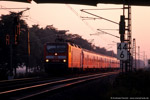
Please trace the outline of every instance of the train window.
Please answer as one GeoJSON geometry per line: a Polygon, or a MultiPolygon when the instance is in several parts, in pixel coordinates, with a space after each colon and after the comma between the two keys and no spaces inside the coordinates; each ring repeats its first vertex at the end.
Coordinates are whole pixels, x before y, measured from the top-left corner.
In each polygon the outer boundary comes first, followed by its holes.
{"type": "Polygon", "coordinates": [[[56,46],[54,45],[47,45],[47,51],[50,52],[55,52],[56,46]]]}
{"type": "Polygon", "coordinates": [[[60,53],[66,52],[66,46],[64,45],[47,45],[47,51],[51,53],[57,52],[60,53]]]}
{"type": "Polygon", "coordinates": [[[57,46],[57,52],[64,53],[62,52],[66,52],[66,46],[64,45],[60,46],[57,46]]]}
{"type": "Polygon", "coordinates": [[[57,45],[58,50],[59,49],[62,49],[63,47],[63,49],[67,47],[63,45],[57,45]]]}

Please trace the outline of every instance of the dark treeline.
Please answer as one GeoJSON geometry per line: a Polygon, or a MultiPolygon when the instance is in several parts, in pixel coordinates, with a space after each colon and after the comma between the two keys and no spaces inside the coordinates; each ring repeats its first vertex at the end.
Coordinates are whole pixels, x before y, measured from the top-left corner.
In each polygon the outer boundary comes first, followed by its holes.
{"type": "Polygon", "coordinates": [[[66,34],[67,30],[60,30],[56,29],[53,25],[48,25],[44,28],[40,28],[38,25],[33,25],[32,27],[28,27],[27,23],[23,20],[21,19],[21,15],[18,15],[18,13],[11,12],[9,15],[2,15],[0,19],[0,65],[1,71],[0,73],[4,72],[7,70],[9,70],[10,62],[10,45],[12,42],[12,60],[13,58],[12,63],[13,68],[24,65],[32,67],[42,66],[43,62],[43,47],[45,43],[50,42],[55,42],[59,41],[66,42],[71,42],[80,46],[83,48],[102,54],[110,56],[116,56],[113,51],[108,51],[104,48],[97,47],[93,45],[87,40],[82,38],[80,35],[76,34],[66,34]],[[14,19],[17,15],[19,17],[20,29],[20,34],[17,45],[15,44],[14,43],[14,37],[15,39],[14,32],[14,19]],[[30,57],[29,54],[28,50],[29,48],[28,43],[30,43],[30,57]],[[29,36],[30,42],[28,42],[28,33],[29,31],[29,36]],[[2,71],[2,69],[5,70],[5,71],[2,71]],[[12,41],[10,40],[11,38],[12,40],[12,41]],[[9,38],[9,42],[8,40],[9,38]]]}
{"type": "Polygon", "coordinates": [[[76,34],[66,34],[66,31],[64,30],[58,30],[54,27],[52,25],[50,26],[46,26],[45,28],[41,28],[37,25],[33,25],[30,29],[30,34],[31,50],[31,54],[32,56],[36,55],[38,59],[37,61],[39,62],[39,59],[42,59],[43,51],[43,47],[45,43],[50,42],[55,42],[59,41],[64,42],[70,42],[80,46],[81,47],[85,49],[86,49],[102,54],[110,56],[116,56],[113,51],[108,51],[104,48],[97,47],[93,45],[91,44],[93,43],[88,42],[88,40],[82,38],[80,35],[76,34]]]}

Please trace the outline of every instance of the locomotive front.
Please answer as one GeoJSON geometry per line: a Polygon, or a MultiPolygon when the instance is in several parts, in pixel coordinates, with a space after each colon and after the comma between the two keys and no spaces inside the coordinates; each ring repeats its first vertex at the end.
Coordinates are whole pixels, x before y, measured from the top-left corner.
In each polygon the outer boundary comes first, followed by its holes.
{"type": "Polygon", "coordinates": [[[47,43],[44,48],[45,67],[45,71],[48,72],[62,71],[62,72],[68,69],[68,47],[67,43],[47,43]]]}

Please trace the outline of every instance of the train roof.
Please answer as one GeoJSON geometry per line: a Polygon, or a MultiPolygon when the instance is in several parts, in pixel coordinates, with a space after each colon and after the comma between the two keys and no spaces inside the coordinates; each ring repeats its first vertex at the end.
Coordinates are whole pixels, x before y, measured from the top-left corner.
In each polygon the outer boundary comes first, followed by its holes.
{"type": "MultiPolygon", "coordinates": [[[[67,42],[54,42],[52,43],[49,42],[45,44],[66,44],[79,48],[80,48],[82,47],[73,43],[67,42]]],[[[116,59],[118,58],[114,57],[102,54],[94,52],[95,51],[92,51],[82,48],[83,50],[88,52],[100,55],[107,57],[116,58],[116,59]]]]}
{"type": "Polygon", "coordinates": [[[66,44],[76,47],[81,48],[81,46],[68,42],[56,42],[50,43],[52,42],[48,42],[45,44],[66,44]]]}
{"type": "Polygon", "coordinates": [[[47,44],[69,44],[66,42],[46,42],[48,43],[44,43],[47,44]]]}
{"type": "Polygon", "coordinates": [[[94,52],[95,51],[91,51],[86,49],[81,48],[84,49],[82,50],[92,53],[103,56],[107,57],[116,58],[116,59],[118,58],[114,57],[102,54],[94,52]]]}

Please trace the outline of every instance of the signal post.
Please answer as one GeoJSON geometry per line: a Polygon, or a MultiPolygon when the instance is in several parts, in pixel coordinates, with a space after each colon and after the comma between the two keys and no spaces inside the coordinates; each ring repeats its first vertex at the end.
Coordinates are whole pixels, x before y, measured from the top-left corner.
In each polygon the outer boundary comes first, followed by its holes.
{"type": "Polygon", "coordinates": [[[127,43],[123,42],[125,41],[125,17],[123,14],[120,18],[119,29],[120,39],[121,43],[117,43],[117,58],[120,59],[120,66],[122,70],[123,73],[124,71],[124,67],[126,70],[124,63],[127,59],[128,57],[127,58],[128,52],[127,48],[128,49],[127,43]]]}
{"type": "Polygon", "coordinates": [[[117,46],[117,55],[120,60],[120,66],[122,70],[123,73],[125,69],[125,72],[132,71],[132,64],[133,60],[132,62],[131,46],[132,42],[131,31],[131,9],[130,0],[128,1],[124,1],[123,10],[123,16],[122,14],[120,18],[119,29],[120,38],[121,44],[120,42],[117,46]],[[127,26],[126,24],[127,22],[127,26]],[[128,37],[125,37],[126,36],[128,37]]]}

